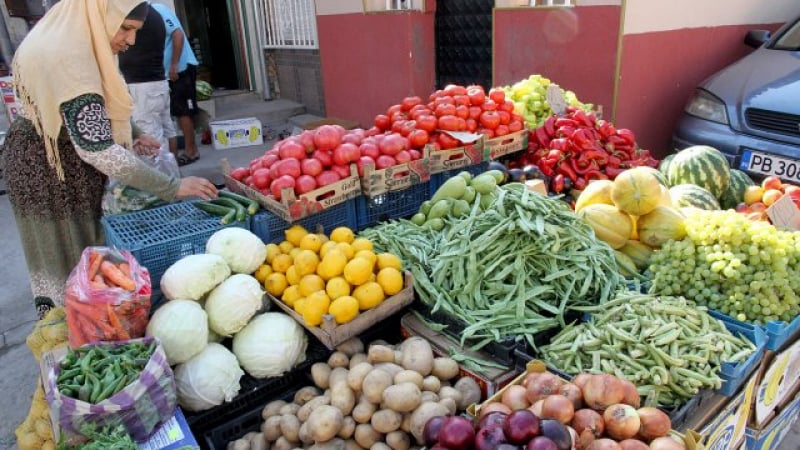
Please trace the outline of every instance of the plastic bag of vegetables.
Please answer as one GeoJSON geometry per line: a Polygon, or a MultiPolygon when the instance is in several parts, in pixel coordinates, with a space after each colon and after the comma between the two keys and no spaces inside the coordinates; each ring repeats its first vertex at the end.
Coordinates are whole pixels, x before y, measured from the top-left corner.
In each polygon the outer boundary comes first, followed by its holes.
{"type": "Polygon", "coordinates": [[[54,449],[55,445],[53,440],[51,424],[49,414],[49,409],[45,399],[43,387],[41,383],[37,383],[37,388],[34,394],[28,416],[26,418],[15,431],[18,446],[20,450],[29,450],[54,449]]]}
{"type": "Polygon", "coordinates": [[[57,307],[51,309],[42,319],[36,322],[33,330],[26,339],[26,344],[33,354],[36,360],[39,361],[41,354],[66,345],[68,337],[66,318],[66,313],[64,307],[57,307]]]}

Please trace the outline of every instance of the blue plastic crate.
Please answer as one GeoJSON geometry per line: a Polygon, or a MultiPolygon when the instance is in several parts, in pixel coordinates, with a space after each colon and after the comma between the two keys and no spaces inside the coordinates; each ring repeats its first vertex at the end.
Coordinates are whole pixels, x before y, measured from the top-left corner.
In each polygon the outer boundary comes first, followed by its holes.
{"type": "Polygon", "coordinates": [[[457,169],[453,169],[435,174],[431,174],[430,181],[430,187],[431,195],[448,179],[463,171],[468,172],[474,176],[478,175],[484,172],[488,169],[488,162],[483,162],[478,164],[467,166],[457,169]]]}
{"type": "Polygon", "coordinates": [[[356,198],[357,228],[359,230],[370,227],[382,221],[409,217],[418,212],[420,205],[431,197],[430,181],[414,185],[402,190],[392,191],[372,197],[362,196],[356,198]]]}
{"type": "Polygon", "coordinates": [[[285,221],[270,211],[263,210],[251,217],[251,231],[266,243],[279,243],[285,239],[284,231],[295,224],[301,225],[308,230],[314,232],[320,225],[327,234],[338,226],[345,226],[356,230],[356,199],[351,199],[333,206],[320,212],[291,223],[285,221]]]}
{"type": "Polygon", "coordinates": [[[160,279],[167,268],[182,257],[193,254],[204,253],[207,239],[218,230],[229,227],[237,227],[249,229],[249,222],[235,222],[225,225],[220,224],[220,217],[211,215],[199,210],[189,202],[179,202],[151,209],[131,213],[105,216],[101,219],[106,239],[106,245],[129,250],[141,265],[149,269],[152,285],[156,290],[160,285],[160,279]]]}
{"type": "Polygon", "coordinates": [[[731,333],[747,339],[751,342],[755,344],[755,349],[751,355],[742,363],[723,362],[721,368],[719,375],[723,382],[721,388],[716,391],[726,396],[734,396],[750,377],[750,376],[761,363],[764,356],[767,340],[766,334],[762,329],[758,328],[745,327],[731,322],[722,320],[722,322],[731,333]]]}
{"type": "Polygon", "coordinates": [[[712,316],[722,320],[723,322],[736,324],[741,327],[752,329],[759,328],[766,334],[766,350],[778,352],[786,348],[800,336],[800,315],[789,323],[781,321],[773,321],[761,326],[736,320],[732,317],[717,311],[709,311],[712,316]]]}

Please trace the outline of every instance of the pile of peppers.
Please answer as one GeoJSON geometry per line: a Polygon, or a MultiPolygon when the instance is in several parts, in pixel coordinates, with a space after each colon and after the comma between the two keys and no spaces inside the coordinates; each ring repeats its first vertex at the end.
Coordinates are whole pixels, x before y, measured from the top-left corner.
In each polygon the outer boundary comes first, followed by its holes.
{"type": "Polygon", "coordinates": [[[618,128],[606,120],[599,119],[592,113],[570,106],[563,116],[552,115],[546,119],[543,125],[531,131],[527,150],[520,157],[508,162],[509,167],[536,165],[551,181],[551,191],[556,191],[564,185],[564,179],[570,179],[573,189],[582,190],[591,180],[602,179],[613,179],[620,173],[629,168],[641,166],[657,167],[659,161],[653,157],[648,150],[637,148],[634,134],[630,129],[618,128]]]}

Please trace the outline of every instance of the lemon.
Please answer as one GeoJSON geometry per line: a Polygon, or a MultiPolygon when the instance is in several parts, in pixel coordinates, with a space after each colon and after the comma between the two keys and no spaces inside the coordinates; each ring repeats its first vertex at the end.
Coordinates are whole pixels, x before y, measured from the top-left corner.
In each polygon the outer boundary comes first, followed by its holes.
{"type": "Polygon", "coordinates": [[[377,261],[377,257],[373,251],[369,250],[359,250],[354,256],[354,258],[364,258],[368,260],[374,265],[377,261]]]}
{"type": "Polygon", "coordinates": [[[319,326],[322,322],[323,316],[328,313],[331,302],[327,294],[323,291],[317,291],[307,296],[305,302],[302,315],[305,322],[308,326],[319,326]]]}
{"type": "Polygon", "coordinates": [[[309,233],[304,236],[301,240],[299,244],[299,248],[306,250],[310,250],[318,253],[323,243],[319,235],[309,233]]]}
{"type": "Polygon", "coordinates": [[[403,275],[399,270],[393,267],[387,267],[380,270],[376,278],[377,282],[386,294],[390,296],[399,293],[403,287],[403,275]]]}
{"type": "Polygon", "coordinates": [[[319,258],[314,251],[307,249],[302,249],[294,256],[294,265],[299,276],[302,276],[315,273],[317,266],[319,263],[319,258]]]}
{"type": "Polygon", "coordinates": [[[268,264],[271,264],[273,259],[278,255],[282,253],[281,249],[278,245],[274,243],[266,244],[267,253],[265,262],[268,264]]]}
{"type": "Polygon", "coordinates": [[[258,268],[253,275],[260,283],[263,283],[267,276],[273,271],[270,265],[265,263],[258,267],[258,268]]]}
{"type": "Polygon", "coordinates": [[[297,299],[294,302],[293,308],[297,313],[302,315],[305,309],[306,301],[307,301],[305,297],[301,297],[297,299]]]}
{"type": "Polygon", "coordinates": [[[276,256],[272,263],[272,269],[276,272],[285,273],[292,264],[293,263],[293,259],[290,255],[286,254],[282,254],[277,256],[276,256]]]}
{"type": "Polygon", "coordinates": [[[303,250],[302,249],[298,247],[295,247],[291,249],[288,254],[294,259],[299,252],[303,250]]]}
{"type": "Polygon", "coordinates": [[[374,250],[373,244],[368,238],[358,237],[360,238],[355,238],[351,244],[354,250],[357,252],[361,250],[370,250],[370,251],[374,250]]]}
{"type": "Polygon", "coordinates": [[[352,259],[355,255],[355,252],[353,248],[350,244],[346,243],[336,243],[336,248],[340,250],[344,253],[348,260],[352,259]]]}
{"type": "Polygon", "coordinates": [[[351,296],[342,296],[342,297],[335,299],[331,304],[329,308],[329,312],[334,318],[337,324],[343,324],[351,321],[359,314],[359,305],[358,300],[351,296]]]}
{"type": "Polygon", "coordinates": [[[296,223],[284,231],[285,237],[288,242],[295,246],[299,246],[300,243],[303,237],[307,235],[308,231],[302,226],[296,223]]]}
{"type": "Polygon", "coordinates": [[[326,284],[326,291],[330,298],[334,300],[340,297],[349,296],[351,292],[351,287],[349,283],[343,277],[339,276],[330,279],[326,284]]]}
{"type": "Polygon", "coordinates": [[[267,276],[264,283],[265,288],[267,292],[276,297],[281,297],[288,284],[287,279],[283,273],[275,272],[267,276]]]}
{"type": "Polygon", "coordinates": [[[402,270],[402,263],[400,259],[397,255],[390,253],[383,252],[376,255],[377,259],[377,265],[379,270],[389,267],[394,268],[398,270],[402,270]]]}
{"type": "Polygon", "coordinates": [[[314,274],[310,274],[302,277],[300,281],[299,286],[301,294],[307,297],[313,293],[319,291],[324,291],[326,287],[325,282],[321,276],[314,274]]]}
{"type": "Polygon", "coordinates": [[[293,264],[287,270],[285,274],[287,279],[287,282],[291,285],[298,285],[302,277],[298,274],[297,269],[293,264]]]}
{"type": "Polygon", "coordinates": [[[302,298],[302,294],[300,293],[299,286],[291,285],[286,288],[281,296],[281,300],[286,304],[291,307],[293,307],[295,303],[298,299],[302,298]]]}
{"type": "Polygon", "coordinates": [[[317,274],[321,276],[324,280],[328,280],[342,274],[345,266],[348,262],[345,254],[336,248],[328,251],[317,266],[317,274]]]}
{"type": "Polygon", "coordinates": [[[363,311],[373,308],[380,304],[385,298],[384,292],[381,286],[377,282],[369,281],[355,288],[352,294],[358,301],[360,310],[363,311]]]}
{"type": "Polygon", "coordinates": [[[336,228],[331,232],[330,236],[330,240],[339,243],[352,243],[355,238],[354,231],[347,227],[342,226],[336,228]]]}
{"type": "Polygon", "coordinates": [[[323,243],[319,251],[319,255],[320,257],[324,257],[327,252],[328,251],[333,248],[337,248],[337,243],[334,241],[328,241],[324,243],[323,243]]]}
{"type": "Polygon", "coordinates": [[[318,233],[316,234],[319,238],[320,240],[324,245],[324,243],[329,241],[329,238],[323,233],[318,233]]]}
{"type": "Polygon", "coordinates": [[[346,281],[353,285],[361,285],[368,281],[373,270],[373,263],[365,258],[358,257],[354,258],[345,265],[343,274],[346,281]]]}
{"type": "Polygon", "coordinates": [[[289,254],[291,250],[295,247],[291,242],[287,241],[282,241],[282,242],[278,244],[278,246],[282,253],[287,254],[289,254]]]}

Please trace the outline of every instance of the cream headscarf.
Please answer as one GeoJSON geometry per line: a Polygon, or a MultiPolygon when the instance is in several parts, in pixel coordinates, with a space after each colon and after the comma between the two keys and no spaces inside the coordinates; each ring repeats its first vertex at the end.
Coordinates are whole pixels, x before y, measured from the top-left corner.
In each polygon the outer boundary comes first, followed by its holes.
{"type": "Polygon", "coordinates": [[[117,64],[117,58],[112,52],[110,42],[121,26],[126,17],[142,0],[61,0],[32,28],[17,50],[12,65],[15,86],[25,114],[33,123],[37,132],[43,137],[49,163],[56,171],[59,179],[65,179],[56,142],[62,126],[60,104],[84,94],[93,93],[103,96],[111,125],[114,141],[129,148],[132,140],[130,120],[133,103],[117,64]]]}

